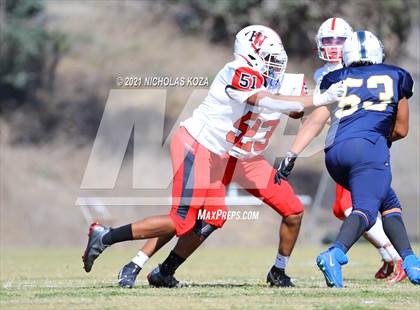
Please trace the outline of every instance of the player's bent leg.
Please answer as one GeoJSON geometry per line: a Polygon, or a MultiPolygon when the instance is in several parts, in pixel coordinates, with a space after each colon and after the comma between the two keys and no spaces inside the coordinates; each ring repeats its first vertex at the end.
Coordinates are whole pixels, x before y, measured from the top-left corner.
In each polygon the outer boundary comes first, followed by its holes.
{"type": "MultiPolygon", "coordinates": [[[[202,206],[209,183],[209,174],[211,169],[210,162],[211,155],[209,151],[195,140],[184,127],[180,127],[174,136],[171,143],[171,156],[173,172],[173,188],[172,193],[173,205],[169,216],[171,227],[170,231],[166,230],[161,230],[155,231],[156,226],[150,226],[148,222],[144,221],[133,224],[133,231],[134,238],[141,237],[145,237],[145,234],[156,234],[161,236],[148,241],[143,248],[130,263],[124,266],[119,275],[119,285],[125,287],[131,287],[134,285],[137,275],[147,260],[152,255],[171,239],[175,233],[180,236],[189,232],[195,224],[197,208],[202,206]]],[[[160,229],[167,227],[167,223],[161,223],[160,229]]],[[[165,217],[162,222],[168,221],[165,217]]]]}
{"type": "Polygon", "coordinates": [[[120,271],[118,275],[118,283],[120,287],[125,288],[133,288],[135,284],[138,275],[144,266],[151,256],[155,253],[163,246],[173,238],[174,234],[170,234],[157,238],[149,239],[143,247],[130,262],[125,265],[120,271]]]}
{"type": "Polygon", "coordinates": [[[136,222],[132,224],[132,236],[133,240],[148,239],[165,235],[170,235],[176,233],[176,225],[170,216],[166,215],[162,215],[160,216],[153,216],[136,222]]]}

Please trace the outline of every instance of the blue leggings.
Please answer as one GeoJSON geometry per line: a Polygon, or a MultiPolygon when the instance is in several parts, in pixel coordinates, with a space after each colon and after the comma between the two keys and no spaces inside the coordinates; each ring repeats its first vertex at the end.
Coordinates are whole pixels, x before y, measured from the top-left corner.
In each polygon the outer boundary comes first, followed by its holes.
{"type": "Polygon", "coordinates": [[[353,138],[340,142],[326,150],[326,155],[325,159],[327,168],[331,176],[338,184],[351,191],[353,206],[353,212],[357,211],[365,217],[369,228],[375,224],[378,211],[383,212],[395,208],[401,208],[399,201],[394,191],[391,187],[391,182],[392,178],[389,160],[389,151],[386,139],[381,137],[375,142],[362,138],[353,138]]]}

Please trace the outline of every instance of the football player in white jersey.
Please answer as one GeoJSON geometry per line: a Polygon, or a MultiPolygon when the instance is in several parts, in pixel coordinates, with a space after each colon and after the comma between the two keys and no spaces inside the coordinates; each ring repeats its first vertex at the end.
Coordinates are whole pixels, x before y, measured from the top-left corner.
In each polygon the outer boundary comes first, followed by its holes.
{"type": "Polygon", "coordinates": [[[332,17],[323,22],[320,27],[315,38],[317,46],[318,57],[325,62],[323,66],[315,71],[314,78],[318,89],[324,75],[332,71],[342,68],[342,48],[345,41],[353,32],[352,28],[345,20],[336,17],[332,17]]]}
{"type": "MultiPolygon", "coordinates": [[[[342,51],[345,40],[353,33],[352,27],[342,18],[332,17],[323,22],[320,27],[315,38],[318,51],[318,57],[326,63],[314,73],[314,78],[316,85],[316,90],[318,91],[323,77],[328,73],[342,68],[342,51]]],[[[381,216],[379,216],[374,226],[364,234],[364,237],[373,245],[377,248],[383,260],[383,264],[375,274],[375,278],[380,279],[387,279],[388,282],[399,282],[405,279],[406,275],[402,266],[402,260],[386,235],[382,226],[381,216]]],[[[352,210],[352,201],[350,192],[338,184],[336,184],[336,199],[333,205],[333,212],[336,217],[342,220],[349,216],[352,210]]],[[[311,123],[311,115],[308,119],[308,124],[311,123]]]]}
{"type": "MultiPolygon", "coordinates": [[[[174,236],[185,236],[189,244],[195,244],[190,239],[202,241],[214,230],[222,226],[227,219],[219,216],[208,220],[197,220],[198,210],[204,210],[208,212],[227,211],[224,200],[226,186],[233,181],[237,183],[250,193],[258,197],[280,214],[283,218],[280,230],[280,243],[275,265],[270,271],[267,280],[271,285],[286,286],[293,285],[284,270],[297,238],[303,213],[303,206],[287,182],[276,184],[272,181],[277,171],[260,155],[265,149],[282,113],[300,112],[305,108],[336,103],[343,98],[347,88],[341,83],[333,84],[325,93],[312,96],[292,96],[278,95],[273,93],[280,83],[287,65],[287,56],[280,38],[272,29],[264,26],[252,25],[243,29],[237,34],[234,49],[235,60],[227,64],[216,76],[205,99],[194,112],[192,116],[181,124],[171,141],[171,156],[173,171],[172,207],[170,214],[151,217],[113,229],[94,222],[90,227],[88,243],[83,258],[85,272],[90,271],[96,258],[108,247],[115,243],[131,240],[150,239],[143,249],[143,254],[149,257],[174,236]],[[195,236],[188,233],[195,231],[195,236]]],[[[169,258],[148,276],[150,283],[156,286],[174,287],[178,284],[173,276],[174,270],[189,254],[172,251],[169,258]]]]}

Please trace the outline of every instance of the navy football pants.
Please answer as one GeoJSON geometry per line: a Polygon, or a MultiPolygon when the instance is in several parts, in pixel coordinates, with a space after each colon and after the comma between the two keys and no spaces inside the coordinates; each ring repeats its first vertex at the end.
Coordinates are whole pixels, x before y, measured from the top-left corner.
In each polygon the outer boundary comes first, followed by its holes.
{"type": "Polygon", "coordinates": [[[353,211],[359,211],[366,216],[367,223],[369,228],[375,224],[378,211],[382,212],[396,208],[401,208],[399,201],[394,191],[391,187],[391,182],[392,178],[389,157],[389,150],[385,137],[380,137],[375,143],[363,138],[353,138],[338,143],[327,150],[325,159],[327,168],[332,178],[339,184],[351,191],[353,206],[353,211]]]}

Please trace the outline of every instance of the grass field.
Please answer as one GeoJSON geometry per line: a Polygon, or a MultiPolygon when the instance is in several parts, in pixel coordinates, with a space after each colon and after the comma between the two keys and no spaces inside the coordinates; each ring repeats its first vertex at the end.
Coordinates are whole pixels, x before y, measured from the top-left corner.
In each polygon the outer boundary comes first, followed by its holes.
{"type": "Polygon", "coordinates": [[[168,253],[165,251],[153,258],[139,276],[138,286],[133,289],[120,289],[116,284],[116,276],[119,269],[136,251],[116,247],[107,251],[99,258],[90,274],[84,274],[80,258],[82,249],[74,250],[24,250],[2,251],[1,256],[1,281],[0,296],[2,309],[187,309],[191,308],[202,309],[344,309],[420,309],[420,288],[412,285],[407,281],[390,286],[372,278],[380,263],[378,255],[367,245],[359,245],[350,251],[350,262],[344,269],[345,289],[330,289],[326,287],[321,274],[314,265],[314,259],[321,248],[313,247],[298,247],[288,269],[288,273],[294,278],[297,287],[292,289],[268,288],[265,283],[265,276],[272,263],[275,248],[241,248],[203,249],[189,260],[179,271],[177,275],[178,279],[186,283],[186,287],[175,289],[164,289],[148,288],[145,275],[168,253]]]}

